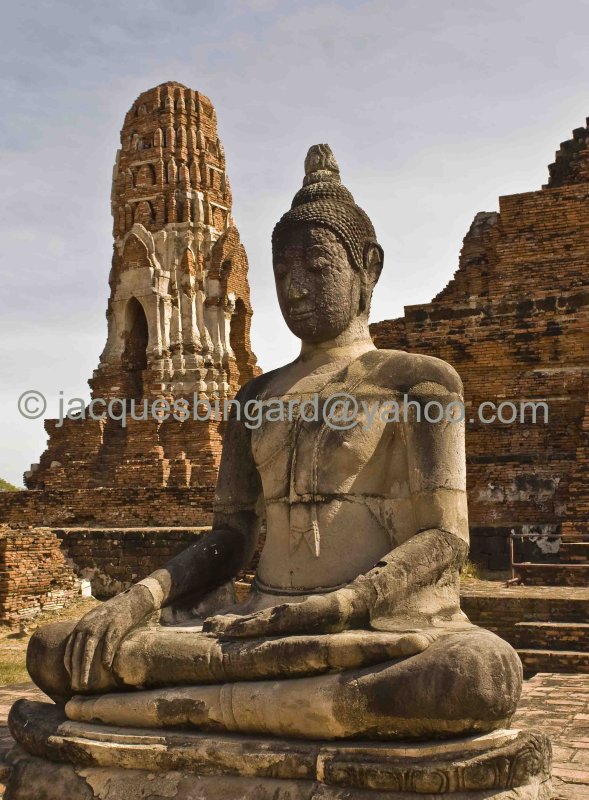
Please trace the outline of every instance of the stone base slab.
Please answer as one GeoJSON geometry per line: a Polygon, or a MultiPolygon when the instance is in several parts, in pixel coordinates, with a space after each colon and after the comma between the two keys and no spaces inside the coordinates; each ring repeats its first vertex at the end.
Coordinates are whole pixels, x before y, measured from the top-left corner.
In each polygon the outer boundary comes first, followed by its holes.
{"type": "Polygon", "coordinates": [[[188,731],[117,728],[70,722],[56,705],[20,700],[14,705],[9,720],[11,731],[19,745],[10,755],[11,771],[5,800],[65,800],[185,800],[401,800],[407,798],[426,800],[447,795],[454,800],[497,798],[516,800],[550,800],[551,742],[542,734],[503,729],[486,735],[424,743],[293,740],[224,734],[211,735],[188,731]]]}
{"type": "MultiPolygon", "coordinates": [[[[216,776],[201,776],[181,771],[155,773],[144,770],[76,767],[51,762],[23,754],[13,756],[14,765],[5,800],[108,800],[411,800],[433,800],[447,794],[360,790],[348,787],[336,787],[304,780],[290,780],[222,775],[216,776]]],[[[550,800],[552,793],[549,780],[508,790],[459,792],[446,795],[453,800],[550,800]]]]}

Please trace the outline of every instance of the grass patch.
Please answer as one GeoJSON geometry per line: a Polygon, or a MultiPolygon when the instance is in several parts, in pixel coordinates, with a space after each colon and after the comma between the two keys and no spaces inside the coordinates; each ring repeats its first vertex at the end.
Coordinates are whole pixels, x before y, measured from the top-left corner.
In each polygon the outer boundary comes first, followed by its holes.
{"type": "Polygon", "coordinates": [[[6,686],[23,683],[30,681],[25,665],[26,646],[18,642],[18,645],[1,640],[0,643],[2,650],[0,657],[0,686],[6,686]]]}
{"type": "Polygon", "coordinates": [[[83,598],[64,609],[42,612],[32,618],[23,618],[23,633],[8,628],[0,629],[0,686],[6,686],[30,681],[25,664],[27,646],[31,636],[37,628],[50,622],[73,620],[79,619],[100,602],[92,598],[83,598]]]}
{"type": "Polygon", "coordinates": [[[464,580],[473,579],[481,579],[481,575],[479,566],[475,563],[467,560],[462,569],[460,573],[460,578],[464,580]]]}
{"type": "Polygon", "coordinates": [[[19,488],[0,478],[0,491],[22,491],[19,488]]]}

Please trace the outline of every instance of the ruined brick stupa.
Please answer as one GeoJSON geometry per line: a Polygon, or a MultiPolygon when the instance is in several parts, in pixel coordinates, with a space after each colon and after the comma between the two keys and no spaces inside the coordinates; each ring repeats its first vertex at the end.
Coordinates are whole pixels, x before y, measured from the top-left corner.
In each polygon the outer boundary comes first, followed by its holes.
{"type": "MultiPolygon", "coordinates": [[[[589,121],[574,131],[572,139],[562,143],[549,170],[549,182],[539,190],[499,198],[499,212],[478,212],[464,240],[459,267],[450,283],[428,304],[406,306],[404,317],[375,324],[371,329],[377,347],[405,349],[439,357],[455,366],[464,383],[467,412],[467,472],[472,558],[494,569],[509,565],[509,535],[511,531],[557,540],[562,534],[561,559],[566,545],[572,562],[589,563],[583,552],[589,547],[589,246],[589,121]],[[482,424],[476,410],[481,402],[499,404],[504,401],[516,403],[517,418],[510,424],[482,424]],[[545,401],[549,408],[548,424],[540,411],[535,425],[529,411],[521,423],[521,403],[545,401]],[[566,544],[567,537],[583,536],[585,542],[566,544]]],[[[508,408],[503,416],[509,419],[512,413],[508,408]]]]}
{"type": "MultiPolygon", "coordinates": [[[[259,372],[250,345],[249,333],[252,310],[249,295],[247,257],[231,214],[231,192],[225,169],[224,149],[217,134],[215,110],[207,97],[176,82],[165,83],[140,95],[126,115],[114,169],[111,204],[113,217],[114,248],[107,315],[109,337],[91,381],[92,398],[138,400],[192,398],[195,392],[200,399],[233,397],[239,386],[259,372]]],[[[118,420],[71,419],[59,428],[54,420],[47,420],[48,448],[24,479],[29,490],[91,490],[100,487],[125,487],[182,488],[214,485],[219,460],[221,438],[218,421],[128,420],[125,428],[118,420]]]]}

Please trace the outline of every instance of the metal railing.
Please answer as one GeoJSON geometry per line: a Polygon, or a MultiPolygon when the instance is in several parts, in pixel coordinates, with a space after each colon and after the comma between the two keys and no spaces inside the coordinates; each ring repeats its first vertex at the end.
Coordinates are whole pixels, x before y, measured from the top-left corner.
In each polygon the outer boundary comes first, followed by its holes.
{"type": "Polygon", "coordinates": [[[589,543],[589,534],[575,533],[573,538],[569,538],[563,539],[562,532],[552,533],[538,533],[540,532],[517,533],[511,530],[509,539],[510,561],[510,567],[511,577],[506,584],[507,586],[519,584],[523,581],[522,576],[516,574],[517,568],[538,567],[549,568],[570,567],[574,568],[582,565],[566,562],[547,562],[515,561],[515,542],[519,540],[523,541],[527,539],[534,541],[541,539],[545,541],[558,541],[560,545],[585,543],[589,543]]]}

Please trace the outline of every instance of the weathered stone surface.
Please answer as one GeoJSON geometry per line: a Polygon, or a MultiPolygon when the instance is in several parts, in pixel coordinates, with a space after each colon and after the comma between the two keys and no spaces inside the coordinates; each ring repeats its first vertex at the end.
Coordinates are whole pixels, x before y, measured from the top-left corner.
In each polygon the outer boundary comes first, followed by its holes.
{"type": "MultiPolygon", "coordinates": [[[[550,738],[553,748],[553,761],[552,770],[554,789],[553,800],[585,800],[589,790],[589,762],[586,755],[589,748],[588,732],[583,718],[589,711],[589,682],[585,675],[558,674],[554,675],[543,674],[524,682],[522,696],[513,724],[514,728],[529,729],[544,733],[550,738]]],[[[42,692],[28,683],[9,687],[0,687],[0,798],[4,790],[3,782],[9,773],[4,761],[9,750],[15,746],[7,726],[7,717],[12,703],[23,697],[33,700],[47,702],[42,692]]]]}
{"type": "Polygon", "coordinates": [[[334,797],[400,798],[408,796],[431,797],[449,794],[453,797],[547,797],[550,768],[550,745],[547,736],[503,729],[479,737],[424,744],[381,744],[362,742],[329,743],[182,732],[134,731],[72,722],[55,706],[21,700],[11,711],[10,728],[16,740],[26,747],[29,757],[19,750],[12,753],[13,775],[7,800],[19,798],[27,786],[39,788],[39,776],[47,775],[48,783],[79,780],[79,797],[100,797],[116,800],[130,787],[140,797],[140,786],[163,792],[165,787],[177,793],[169,796],[214,798],[223,797],[221,791],[241,790],[246,798],[257,789],[262,797],[334,797]],[[100,785],[109,785],[108,794],[93,794],[100,785]],[[74,768],[65,770],[54,763],[71,764],[74,768]],[[53,763],[32,757],[40,754],[53,763]]]}
{"type": "MultiPolygon", "coordinates": [[[[13,776],[4,800],[31,800],[31,793],[46,800],[61,800],[65,797],[81,800],[202,800],[411,800],[434,800],[444,795],[439,793],[419,793],[361,790],[328,786],[317,782],[228,776],[198,776],[177,771],[162,774],[136,770],[96,768],[75,768],[25,756],[15,762],[13,776]]],[[[550,780],[508,790],[488,790],[469,792],[457,792],[447,796],[454,800],[550,800],[552,793],[550,780]]]]}

